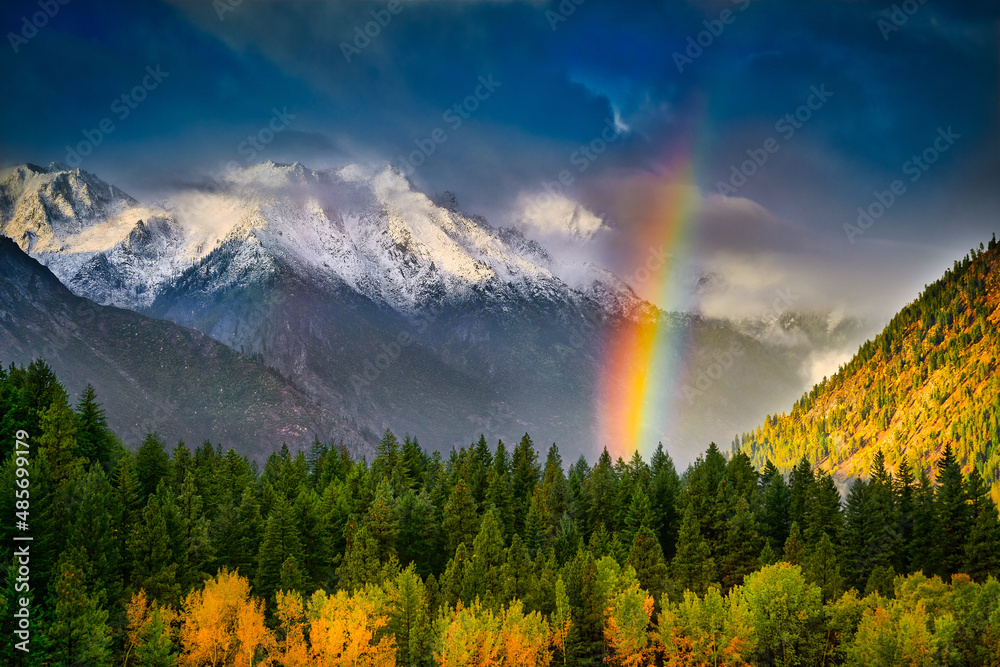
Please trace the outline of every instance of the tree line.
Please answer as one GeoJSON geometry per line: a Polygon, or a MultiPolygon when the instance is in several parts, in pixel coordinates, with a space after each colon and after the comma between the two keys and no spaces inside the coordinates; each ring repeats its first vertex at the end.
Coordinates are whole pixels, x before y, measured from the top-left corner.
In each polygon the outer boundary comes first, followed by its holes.
{"type": "MultiPolygon", "coordinates": [[[[906,460],[891,472],[881,451],[873,456],[869,476],[853,481],[844,498],[834,479],[803,458],[785,478],[770,462],[758,471],[744,452],[723,453],[713,444],[680,475],[662,445],[646,460],[637,452],[627,461],[603,451],[592,465],[584,456],[567,466],[554,443],[542,458],[527,433],[514,447],[480,441],[445,454],[423,450],[415,438],[385,433],[370,464],[337,443],[320,443],[294,454],[283,446],[260,467],[245,457],[206,442],[194,449],[150,435],[132,452],[109,429],[93,388],[88,387],[74,404],[47,364],[0,369],[0,442],[4,446],[0,503],[9,518],[16,512],[14,436],[21,429],[30,434],[32,651],[26,654],[3,642],[3,664],[92,665],[671,665],[997,665],[1000,657],[1000,529],[996,507],[976,469],[966,475],[947,444],[932,468],[913,469],[906,460]]],[[[0,599],[0,632],[11,639],[17,598],[12,520],[0,522],[5,576],[0,599]]]]}

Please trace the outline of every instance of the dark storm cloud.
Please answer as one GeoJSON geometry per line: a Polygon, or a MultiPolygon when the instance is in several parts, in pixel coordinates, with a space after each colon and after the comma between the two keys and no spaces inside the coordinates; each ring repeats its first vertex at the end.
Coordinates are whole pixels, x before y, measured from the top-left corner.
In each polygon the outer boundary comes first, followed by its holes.
{"type": "MultiPolygon", "coordinates": [[[[455,191],[466,208],[511,223],[511,203],[556,181],[564,169],[574,177],[565,191],[598,211],[616,213],[615,183],[647,179],[681,151],[689,154],[696,186],[706,198],[771,137],[781,146],[731,197],[755,201],[773,219],[786,221],[800,232],[776,234],[772,225],[746,225],[746,216],[724,206],[703,223],[699,244],[704,259],[739,253],[730,239],[742,239],[742,252],[793,259],[822,255],[831,275],[839,265],[856,277],[855,259],[864,254],[844,236],[843,226],[901,175],[904,164],[934,141],[939,128],[951,128],[962,137],[861,239],[860,245],[903,258],[916,246],[952,253],[988,236],[996,222],[998,165],[997,7],[980,1],[917,4],[894,31],[892,2],[780,2],[769,0],[662,2],[404,2],[391,13],[387,2],[277,2],[246,0],[237,4],[189,1],[69,3],[17,51],[0,48],[0,79],[6,102],[0,109],[0,159],[3,163],[65,161],[67,152],[108,118],[115,125],[80,165],[141,194],[198,181],[232,161],[301,161],[315,169],[356,161],[400,163],[419,153],[412,181],[427,192],[455,191]],[[158,66],[170,74],[122,119],[112,109],[113,102],[142,83],[146,66],[158,66]],[[817,85],[834,93],[790,137],[778,129],[780,118],[797,112],[817,85]],[[267,126],[275,108],[294,116],[285,130],[252,154],[240,147],[267,126]],[[619,132],[596,159],[573,162],[579,148],[600,137],[610,120],[619,132]],[[494,83],[486,95],[482,77],[494,83]]],[[[16,34],[37,3],[15,0],[0,8],[0,27],[16,34]]],[[[638,233],[654,219],[613,220],[622,234],[638,233]]]]}

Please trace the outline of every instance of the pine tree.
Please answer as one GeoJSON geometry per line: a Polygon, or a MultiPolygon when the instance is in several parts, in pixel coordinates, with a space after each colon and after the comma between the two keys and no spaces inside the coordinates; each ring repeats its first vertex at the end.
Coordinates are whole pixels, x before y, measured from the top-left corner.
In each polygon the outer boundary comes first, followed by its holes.
{"type": "Polygon", "coordinates": [[[912,539],[905,549],[910,555],[910,566],[915,571],[922,571],[925,575],[930,576],[941,572],[938,542],[940,535],[934,488],[926,471],[922,471],[915,493],[913,517],[913,530],[912,539]]]}
{"type": "Polygon", "coordinates": [[[442,523],[442,530],[448,540],[448,553],[453,553],[459,544],[464,542],[471,545],[477,533],[477,512],[471,492],[464,480],[459,480],[451,494],[448,502],[444,509],[444,517],[442,523]]]}
{"type": "Polygon", "coordinates": [[[761,533],[773,550],[782,550],[790,528],[790,493],[784,478],[769,459],[760,478],[763,484],[761,516],[760,514],[761,533]]]}
{"type": "Polygon", "coordinates": [[[133,590],[144,589],[151,599],[164,603],[174,603],[179,599],[180,588],[177,582],[177,564],[173,559],[170,536],[160,499],[154,493],[147,501],[140,520],[133,528],[128,539],[128,548],[133,569],[131,573],[131,585],[133,590]]]}
{"type": "Polygon", "coordinates": [[[189,469],[180,488],[180,492],[176,502],[179,512],[184,568],[178,575],[178,579],[183,589],[188,590],[208,578],[209,563],[214,559],[215,551],[209,534],[210,523],[203,511],[201,497],[197,492],[193,474],[189,469]]]}
{"type": "Polygon", "coordinates": [[[572,558],[580,547],[582,543],[582,537],[573,520],[568,514],[564,514],[560,523],[559,528],[552,542],[552,546],[555,552],[557,561],[561,566],[572,558]]]}
{"type": "Polygon", "coordinates": [[[492,507],[496,511],[505,535],[511,535],[515,533],[512,495],[509,477],[501,475],[496,465],[491,467],[487,475],[486,508],[492,507]]]}
{"type": "Polygon", "coordinates": [[[428,605],[428,590],[414,568],[410,566],[399,573],[396,578],[387,584],[388,609],[387,628],[395,639],[397,665],[420,665],[427,664],[429,655],[432,629],[428,605]]]}
{"type": "Polygon", "coordinates": [[[258,556],[254,588],[266,599],[271,599],[280,588],[282,567],[289,558],[294,558],[297,564],[302,561],[301,538],[292,508],[284,497],[279,495],[273,508],[267,518],[265,531],[258,556]]]}
{"type": "Polygon", "coordinates": [[[894,563],[897,572],[906,573],[913,571],[911,546],[913,541],[914,531],[915,495],[913,470],[907,458],[903,458],[898,467],[894,488],[895,502],[897,509],[897,521],[896,532],[898,539],[894,563]]]}
{"type": "Polygon", "coordinates": [[[58,487],[77,474],[77,469],[81,463],[77,455],[76,428],[76,418],[67,401],[66,392],[57,384],[54,398],[50,406],[40,414],[39,423],[40,434],[38,441],[39,450],[44,451],[51,467],[52,480],[58,487]]]}
{"type": "Polygon", "coordinates": [[[112,665],[111,640],[111,631],[107,623],[108,612],[100,607],[97,597],[89,591],[82,563],[86,556],[79,551],[65,552],[59,561],[58,578],[53,582],[55,603],[48,635],[51,645],[51,657],[57,665],[85,665],[99,667],[112,665]]]}
{"type": "Polygon", "coordinates": [[[511,463],[512,469],[511,487],[513,499],[514,526],[516,531],[523,535],[525,522],[531,501],[540,476],[541,471],[537,459],[537,453],[534,448],[531,439],[526,433],[514,450],[511,463]]]}
{"type": "Polygon", "coordinates": [[[425,577],[433,572],[440,572],[445,564],[444,543],[434,507],[427,492],[422,489],[419,494],[410,489],[404,496],[397,501],[395,510],[396,520],[399,530],[396,542],[399,559],[404,566],[414,565],[416,573],[425,577]]]}
{"type": "Polygon", "coordinates": [[[502,587],[500,602],[506,605],[516,599],[525,600],[537,584],[532,578],[532,566],[529,553],[519,535],[515,534],[506,553],[501,571],[501,581],[502,587]]]}
{"type": "Polygon", "coordinates": [[[804,520],[806,509],[806,502],[809,496],[809,492],[814,480],[813,471],[808,459],[804,456],[792,470],[789,477],[789,521],[799,523],[800,527],[804,524],[804,520]]]}
{"type": "Polygon", "coordinates": [[[140,502],[145,503],[150,495],[154,493],[161,480],[167,477],[170,471],[170,460],[165,450],[165,445],[158,435],[152,433],[147,435],[136,453],[134,466],[140,489],[140,502]]]}
{"type": "Polygon", "coordinates": [[[597,530],[598,526],[603,524],[608,532],[614,532],[618,530],[615,513],[615,505],[614,501],[617,495],[617,487],[618,481],[609,452],[604,448],[585,485],[585,494],[587,498],[587,513],[589,521],[587,528],[588,535],[597,530]]]}
{"type": "MultiPolygon", "coordinates": [[[[810,548],[814,547],[820,540],[823,534],[828,535],[835,545],[840,542],[843,525],[843,518],[840,505],[840,494],[832,477],[829,473],[821,473],[816,476],[808,488],[804,516],[805,530],[804,535],[806,543],[810,548]]],[[[887,527],[894,524],[888,517],[886,521],[887,527]]]]}
{"type": "Polygon", "coordinates": [[[642,528],[652,529],[653,523],[653,516],[651,503],[646,493],[641,486],[636,485],[631,497],[624,520],[623,538],[629,545],[633,542],[635,537],[642,528]]]}
{"type": "Polygon", "coordinates": [[[680,521],[677,505],[680,492],[680,480],[670,456],[665,452],[661,443],[659,443],[651,458],[650,465],[651,476],[649,496],[654,519],[654,530],[663,549],[664,557],[669,560],[673,557],[676,550],[677,533],[680,521]]]}
{"type": "Polygon", "coordinates": [[[698,594],[703,594],[714,577],[715,566],[707,543],[701,535],[699,525],[691,502],[685,499],[677,546],[677,552],[671,564],[671,571],[673,578],[682,589],[690,590],[698,594]]]}
{"type": "Polygon", "coordinates": [[[763,541],[759,533],[759,526],[745,498],[740,497],[738,501],[735,514],[729,519],[725,543],[725,548],[719,556],[719,575],[724,592],[736,586],[741,585],[745,576],[757,569],[759,555],[762,548],[763,541]]]}
{"type": "Polygon", "coordinates": [[[805,560],[805,548],[799,528],[798,523],[793,521],[790,528],[788,537],[783,547],[783,555],[782,560],[792,565],[797,565],[801,566],[805,560]]]}
{"type": "Polygon", "coordinates": [[[1000,575],[1000,521],[998,521],[997,508],[993,503],[978,471],[974,468],[967,481],[967,494],[970,500],[970,507],[972,518],[972,528],[964,548],[964,572],[977,581],[984,582],[988,577],[1000,575]]]}
{"type": "Polygon", "coordinates": [[[837,599],[843,591],[843,579],[841,575],[839,561],[835,547],[828,534],[824,532],[816,545],[807,556],[803,570],[807,580],[821,588],[824,602],[827,603],[837,599]]]}
{"type": "MultiPolygon", "coordinates": [[[[603,636],[605,600],[600,588],[596,562],[587,549],[581,549],[573,560],[568,563],[563,573],[571,611],[571,626],[566,651],[571,664],[588,664],[591,660],[602,656],[604,648],[603,636]]],[[[554,587],[552,592],[553,608],[555,600],[554,587]]]]}
{"type": "Polygon", "coordinates": [[[540,489],[541,512],[546,535],[553,536],[558,529],[563,516],[568,511],[568,486],[563,467],[563,463],[557,446],[553,443],[548,452],[540,489]]]}
{"type": "Polygon", "coordinates": [[[453,608],[461,600],[467,603],[473,602],[463,599],[463,590],[470,561],[468,550],[464,542],[459,544],[455,551],[454,556],[450,559],[440,580],[440,596],[442,604],[453,608]]]}
{"type": "Polygon", "coordinates": [[[668,585],[668,568],[661,548],[654,532],[646,525],[641,525],[636,532],[631,544],[631,549],[626,562],[633,567],[640,586],[653,596],[658,605],[668,585]]]}
{"type": "Polygon", "coordinates": [[[122,593],[120,573],[123,536],[117,533],[120,523],[119,508],[115,502],[113,490],[101,467],[95,467],[66,482],[65,496],[59,504],[63,513],[64,523],[59,532],[65,536],[66,549],[82,555],[80,565],[98,603],[114,603],[122,593]]]}
{"type": "Polygon", "coordinates": [[[964,563],[964,548],[969,539],[971,525],[969,507],[960,467],[949,443],[937,465],[937,480],[938,488],[935,499],[939,521],[938,558],[943,575],[949,576],[962,570],[964,563]]]}
{"type": "Polygon", "coordinates": [[[109,428],[106,419],[105,412],[97,401],[95,389],[89,383],[84,390],[77,405],[76,430],[77,450],[79,455],[87,459],[93,464],[100,465],[106,472],[111,473],[116,446],[116,440],[109,428]]]}
{"type": "Polygon", "coordinates": [[[474,540],[471,561],[465,569],[463,584],[463,600],[472,601],[479,598],[485,608],[498,610],[502,592],[502,569],[506,553],[503,537],[496,514],[491,511],[484,516],[479,533],[474,540]]]}

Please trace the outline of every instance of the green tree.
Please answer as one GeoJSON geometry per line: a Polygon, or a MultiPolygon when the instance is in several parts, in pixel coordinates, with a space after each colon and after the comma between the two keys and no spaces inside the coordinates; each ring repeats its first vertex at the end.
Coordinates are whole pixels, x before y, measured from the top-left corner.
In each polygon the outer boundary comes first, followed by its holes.
{"type": "Polygon", "coordinates": [[[401,571],[392,581],[386,583],[388,617],[387,628],[395,639],[397,663],[401,665],[420,665],[429,664],[431,635],[432,628],[428,604],[428,593],[425,584],[412,565],[401,571]]]}
{"type": "Polygon", "coordinates": [[[970,507],[972,518],[972,527],[967,541],[964,547],[964,566],[963,571],[977,581],[982,582],[991,576],[996,577],[1000,572],[1000,522],[998,522],[997,508],[992,501],[978,470],[974,468],[967,481],[967,494],[970,500],[970,507]]]}
{"type": "Polygon", "coordinates": [[[464,480],[459,480],[452,491],[448,502],[444,509],[444,517],[442,523],[442,529],[447,539],[449,553],[454,553],[460,543],[472,544],[477,532],[477,526],[478,520],[476,507],[470,489],[464,480]]]}
{"type": "Polygon", "coordinates": [[[677,508],[680,491],[680,480],[670,456],[665,452],[661,443],[659,443],[650,460],[650,470],[651,474],[649,498],[654,519],[654,530],[662,547],[666,560],[674,557],[680,518],[677,508]]]}
{"type": "Polygon", "coordinates": [[[960,466],[949,443],[947,444],[943,454],[937,465],[937,483],[936,504],[939,524],[938,559],[942,574],[949,575],[962,571],[964,563],[964,548],[969,539],[971,525],[970,518],[970,509],[960,466]]]}
{"type": "Polygon", "coordinates": [[[145,503],[149,496],[154,493],[161,480],[165,478],[170,472],[170,460],[165,450],[165,444],[157,434],[149,433],[145,438],[138,450],[135,457],[135,469],[140,491],[140,502],[145,503]]]}
{"type": "Polygon", "coordinates": [[[698,594],[703,594],[715,576],[715,567],[708,544],[701,535],[699,524],[695,516],[694,509],[689,499],[684,504],[676,554],[671,564],[672,577],[682,589],[690,590],[698,594]]]}
{"type": "Polygon", "coordinates": [[[642,525],[636,532],[631,544],[631,548],[626,562],[634,569],[640,586],[653,596],[658,605],[668,586],[668,568],[662,550],[654,532],[648,526],[642,525]]]}
{"type": "Polygon", "coordinates": [[[719,575],[724,592],[735,586],[741,585],[745,576],[757,569],[759,556],[763,543],[757,522],[745,498],[740,497],[737,503],[736,511],[728,523],[724,550],[719,556],[719,575]]]}
{"type": "Polygon", "coordinates": [[[837,551],[830,537],[824,532],[816,546],[808,553],[803,570],[807,580],[820,588],[824,603],[828,603],[837,599],[843,591],[843,578],[841,574],[837,551]]]}
{"type": "Polygon", "coordinates": [[[82,563],[86,556],[78,551],[64,553],[59,562],[57,579],[53,582],[55,603],[48,635],[50,642],[52,664],[66,667],[87,665],[97,667],[112,665],[111,631],[107,623],[108,612],[102,609],[96,596],[89,592],[82,563]]]}
{"type": "Polygon", "coordinates": [[[774,551],[780,551],[788,537],[790,526],[790,496],[789,489],[782,475],[769,459],[761,476],[763,487],[761,516],[760,514],[761,533],[774,551]]]}
{"type": "Polygon", "coordinates": [[[255,583],[255,589],[269,601],[280,588],[283,566],[289,558],[294,558],[297,567],[302,561],[301,538],[291,505],[283,496],[279,495],[273,508],[267,518],[266,525],[258,556],[255,583]]]}
{"type": "Polygon", "coordinates": [[[100,466],[109,474],[112,470],[117,442],[106,421],[105,411],[97,401],[95,391],[92,385],[88,384],[81,395],[77,405],[76,424],[76,430],[77,450],[79,455],[100,466]]]}
{"type": "Polygon", "coordinates": [[[483,519],[480,530],[473,542],[473,550],[470,562],[465,569],[463,585],[463,600],[472,601],[480,599],[484,607],[495,611],[499,609],[499,604],[503,591],[502,570],[506,551],[498,520],[494,512],[488,512],[483,519]]]}
{"type": "Polygon", "coordinates": [[[537,453],[529,436],[525,434],[515,448],[512,457],[512,473],[511,484],[515,530],[523,535],[523,531],[530,503],[539,480],[541,472],[540,466],[537,460],[537,453]]]}
{"type": "Polygon", "coordinates": [[[151,598],[160,602],[174,604],[180,599],[180,587],[177,581],[177,564],[173,558],[170,536],[161,501],[155,493],[148,498],[140,520],[133,528],[128,539],[128,548],[132,565],[131,582],[133,590],[144,589],[151,598]]]}

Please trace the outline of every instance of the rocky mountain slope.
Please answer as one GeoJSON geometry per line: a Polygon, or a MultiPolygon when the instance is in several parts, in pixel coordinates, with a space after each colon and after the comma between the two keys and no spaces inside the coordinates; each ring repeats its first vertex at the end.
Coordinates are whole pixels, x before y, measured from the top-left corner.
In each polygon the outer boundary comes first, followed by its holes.
{"type": "Polygon", "coordinates": [[[315,405],[308,397],[265,367],[198,332],[129,311],[100,305],[70,293],[49,270],[27,255],[11,240],[0,236],[0,362],[24,364],[40,357],[45,359],[74,395],[91,383],[107,411],[110,426],[131,446],[137,445],[147,432],[158,432],[170,442],[183,439],[194,447],[207,439],[261,459],[285,441],[292,447],[306,447],[316,437],[342,440],[357,452],[368,446],[356,427],[338,414],[315,405]]]}

